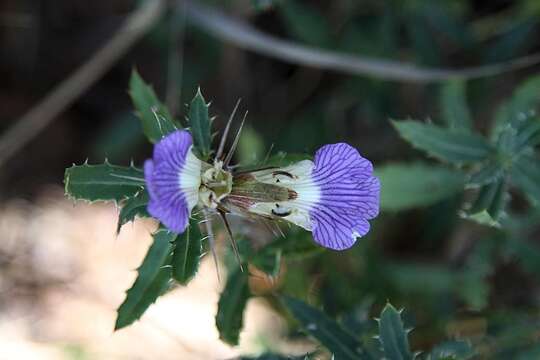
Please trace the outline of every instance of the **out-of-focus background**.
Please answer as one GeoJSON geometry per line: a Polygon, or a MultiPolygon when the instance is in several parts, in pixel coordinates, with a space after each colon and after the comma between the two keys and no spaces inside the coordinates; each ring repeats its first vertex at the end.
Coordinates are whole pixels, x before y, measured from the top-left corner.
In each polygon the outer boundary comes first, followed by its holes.
{"type": "MultiPolygon", "coordinates": [[[[199,85],[211,104],[215,130],[221,129],[238,98],[242,98],[241,111],[250,110],[236,159],[245,164],[272,149],[292,153],[312,153],[321,145],[340,141],[351,143],[378,167],[392,162],[434,162],[399,138],[389,119],[439,119],[443,114],[441,102],[442,81],[420,82],[411,79],[380,79],[386,73],[340,71],[308,65],[310,56],[301,62],[273,54],[271,42],[267,53],[243,49],[235,39],[224,41],[226,34],[203,24],[213,10],[273,36],[324,51],[403,62],[423,68],[455,69],[501,63],[540,51],[540,2],[536,0],[457,1],[337,0],[333,1],[259,0],[200,1],[207,6],[192,12],[185,10],[198,2],[169,2],[169,8],[128,48],[123,48],[127,38],[106,51],[118,55],[90,87],[81,79],[64,97],[82,91],[68,106],[60,106],[57,113],[45,106],[26,127],[9,132],[23,117],[111,39],[143,1],[3,0],[0,4],[0,150],[0,213],[0,359],[227,359],[268,350],[302,354],[318,347],[313,341],[291,336],[290,319],[283,318],[269,302],[254,298],[248,303],[240,345],[234,348],[219,341],[214,319],[220,288],[212,261],[205,258],[198,275],[187,287],[179,287],[158,300],[137,324],[113,333],[116,307],[120,304],[151,241],[156,224],[148,219],[128,223],[116,237],[117,209],[113,204],[73,202],[63,194],[64,169],[74,163],[100,163],[106,158],[117,165],[140,164],[152,154],[133,109],[127,90],[130,74],[135,67],[181,119],[199,85]]],[[[478,341],[485,357],[515,353],[535,346],[538,335],[540,241],[537,217],[527,224],[528,233],[515,244],[502,233],[458,217],[462,196],[455,195],[431,205],[398,211],[385,211],[373,222],[370,234],[352,249],[343,253],[326,251],[308,258],[290,261],[280,279],[280,291],[300,297],[323,308],[329,316],[346,318],[357,311],[371,319],[388,299],[406,310],[406,322],[415,329],[410,338],[412,349],[426,349],[443,339],[463,336],[478,341]]],[[[540,66],[532,65],[468,81],[467,98],[477,130],[485,134],[497,107],[521,82],[538,73],[540,66]]],[[[228,245],[219,232],[220,248],[228,245]]]]}

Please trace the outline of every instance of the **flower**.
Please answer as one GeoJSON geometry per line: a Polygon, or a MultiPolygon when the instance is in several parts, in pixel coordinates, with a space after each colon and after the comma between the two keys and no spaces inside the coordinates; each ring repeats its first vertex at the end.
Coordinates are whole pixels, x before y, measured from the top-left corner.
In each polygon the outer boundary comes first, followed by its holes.
{"type": "Polygon", "coordinates": [[[283,168],[273,168],[241,174],[235,177],[231,194],[227,199],[232,206],[269,218],[286,220],[312,232],[315,241],[322,246],[336,250],[343,250],[351,247],[358,237],[364,236],[370,229],[369,221],[378,215],[380,186],[379,180],[372,175],[373,169],[371,162],[361,156],[356,149],[345,143],[324,145],[316,153],[314,161],[304,160],[283,168]]]}
{"type": "Polygon", "coordinates": [[[147,209],[150,215],[158,219],[170,230],[177,233],[183,233],[188,225],[190,213],[199,201],[199,190],[201,183],[201,171],[203,164],[193,153],[192,137],[188,131],[175,131],[164,138],[154,146],[153,160],[146,160],[144,167],[145,180],[150,199],[147,209]]]}
{"type": "Polygon", "coordinates": [[[154,146],[153,159],[145,161],[144,170],[150,200],[147,208],[149,213],[160,221],[171,231],[181,233],[185,231],[193,208],[197,205],[208,210],[216,210],[222,215],[233,212],[248,217],[261,217],[272,220],[285,220],[312,232],[315,241],[322,246],[337,250],[349,249],[359,237],[364,236],[370,229],[369,220],[377,216],[379,209],[380,182],[374,175],[371,162],[361,156],[356,149],[345,143],[325,145],[317,151],[314,160],[304,160],[282,168],[269,168],[246,172],[233,172],[219,159],[215,159],[213,165],[202,161],[194,155],[192,137],[188,131],[178,130],[166,136],[154,146]]]}

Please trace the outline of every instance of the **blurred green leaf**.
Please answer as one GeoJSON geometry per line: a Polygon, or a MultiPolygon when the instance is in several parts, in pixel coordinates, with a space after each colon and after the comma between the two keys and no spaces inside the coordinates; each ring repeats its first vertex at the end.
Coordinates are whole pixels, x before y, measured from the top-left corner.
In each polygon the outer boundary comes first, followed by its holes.
{"type": "Polygon", "coordinates": [[[434,32],[429,27],[425,19],[414,12],[407,15],[406,18],[406,28],[408,36],[412,43],[412,47],[414,50],[413,54],[418,58],[417,62],[428,65],[434,66],[440,64],[441,60],[441,54],[440,47],[434,36],[434,32]]]}
{"type": "Polygon", "coordinates": [[[394,360],[412,360],[414,357],[410,350],[406,330],[404,329],[400,314],[390,303],[387,303],[380,315],[379,324],[379,339],[383,347],[386,358],[394,360]]]}
{"type": "Polygon", "coordinates": [[[332,44],[332,38],[330,29],[327,18],[317,11],[313,5],[306,5],[309,3],[303,3],[296,0],[288,0],[280,2],[279,6],[280,12],[289,31],[296,38],[310,45],[321,47],[330,47],[332,44]]]}
{"type": "Polygon", "coordinates": [[[407,121],[393,121],[392,123],[399,133],[401,137],[408,141],[414,147],[442,160],[459,164],[486,160],[493,152],[493,147],[482,137],[472,133],[457,133],[431,124],[427,124],[416,121],[409,120],[407,121]]]}
{"type": "Polygon", "coordinates": [[[516,135],[515,144],[515,151],[519,152],[523,150],[528,147],[534,147],[540,144],[540,118],[536,117],[529,117],[524,123],[518,130],[516,135]]]}
{"type": "Polygon", "coordinates": [[[116,166],[106,162],[104,164],[96,165],[92,165],[84,164],[79,166],[75,165],[66,169],[64,179],[65,189],[65,193],[73,199],[79,199],[91,201],[120,201],[136,194],[142,190],[145,184],[143,172],[139,169],[131,167],[116,166]]]}
{"type": "Polygon", "coordinates": [[[119,217],[117,228],[117,233],[119,233],[122,226],[127,223],[133,221],[137,217],[150,217],[147,211],[147,206],[149,199],[148,194],[144,189],[139,192],[123,202],[120,212],[119,217]]]}
{"type": "Polygon", "coordinates": [[[473,127],[473,122],[466,99],[466,82],[461,80],[452,80],[444,84],[441,91],[440,102],[443,114],[443,118],[447,125],[451,129],[469,132],[473,127]]]}
{"type": "Polygon", "coordinates": [[[370,356],[366,353],[358,339],[350,334],[345,330],[336,322],[320,311],[299,300],[288,297],[283,297],[282,301],[294,317],[308,333],[315,338],[331,352],[333,353],[336,359],[370,359],[370,356]]]}
{"type": "Polygon", "coordinates": [[[381,183],[380,205],[382,210],[402,210],[422,206],[430,205],[449,197],[463,190],[465,179],[463,173],[440,166],[430,165],[415,163],[413,164],[389,164],[378,168],[375,173],[379,178],[381,183]]]}
{"type": "Polygon", "coordinates": [[[191,219],[189,225],[184,233],[178,236],[174,242],[175,246],[173,251],[172,260],[172,277],[181,284],[186,285],[195,275],[199,267],[200,260],[202,253],[202,237],[197,219],[191,219]]]}
{"type": "Polygon", "coordinates": [[[171,272],[170,259],[173,246],[173,242],[177,235],[161,228],[153,235],[154,240],[145,257],[140,267],[137,269],[138,275],[132,287],[127,291],[125,300],[117,310],[117,317],[115,327],[115,331],[129,325],[140,318],[150,305],[162,294],[167,290],[171,277],[171,272]]]}
{"type": "Polygon", "coordinates": [[[540,76],[533,76],[521,84],[519,86],[514,92],[511,98],[502,104],[498,109],[495,116],[495,125],[492,132],[492,138],[497,138],[500,131],[502,131],[507,124],[509,124],[516,129],[519,129],[528,118],[536,112],[540,103],[540,76]]]}
{"type": "Polygon", "coordinates": [[[209,117],[208,110],[209,106],[206,102],[199,88],[189,107],[188,119],[191,132],[193,137],[194,147],[201,159],[205,161],[209,159],[211,152],[211,144],[212,140],[211,135],[211,121],[209,117]]]}
{"type": "Polygon", "coordinates": [[[143,133],[141,123],[131,111],[127,111],[113,116],[101,130],[97,134],[91,148],[91,158],[108,158],[109,160],[122,161],[131,156],[138,146],[145,143],[146,139],[143,133]]]}
{"type": "Polygon", "coordinates": [[[431,360],[465,360],[470,358],[475,355],[475,353],[470,343],[466,341],[460,340],[456,340],[452,341],[447,341],[442,343],[435,346],[429,354],[428,359],[431,360]]]}
{"type": "Polygon", "coordinates": [[[483,52],[484,54],[485,62],[494,62],[512,59],[514,57],[521,51],[527,48],[531,44],[530,39],[533,36],[537,23],[536,19],[528,19],[530,20],[515,24],[514,27],[503,35],[487,49],[483,52]]]}
{"type": "Polygon", "coordinates": [[[157,142],[164,136],[180,128],[179,124],[175,121],[164,104],[160,102],[151,86],[144,82],[136,70],[133,70],[130,80],[129,87],[129,93],[133,103],[137,112],[137,116],[141,119],[144,135],[153,143],[157,142]]]}
{"type": "Polygon", "coordinates": [[[277,2],[278,4],[278,0],[251,0],[252,5],[256,11],[265,11],[271,9],[277,2]]]}
{"type": "Polygon", "coordinates": [[[480,189],[477,197],[471,208],[468,212],[469,214],[467,217],[480,223],[495,226],[500,226],[499,222],[502,211],[503,211],[506,198],[506,182],[504,178],[501,178],[496,181],[483,186],[480,189]],[[486,213],[489,217],[485,217],[486,213]]]}
{"type": "Polygon", "coordinates": [[[262,161],[265,154],[265,148],[264,141],[260,134],[255,131],[256,130],[249,126],[244,126],[241,137],[240,137],[236,153],[238,157],[240,164],[244,165],[250,165],[262,161]]]}
{"type": "Polygon", "coordinates": [[[218,304],[218,311],[216,317],[216,325],[219,332],[220,339],[231,345],[237,345],[239,340],[239,334],[243,325],[243,315],[248,300],[250,296],[250,292],[248,282],[248,274],[242,271],[238,268],[229,274],[225,288],[221,294],[218,304]]]}
{"type": "Polygon", "coordinates": [[[483,164],[477,169],[470,174],[466,184],[471,187],[477,187],[485,185],[494,182],[499,179],[504,175],[504,169],[499,162],[493,161],[488,161],[483,164]]]}
{"type": "Polygon", "coordinates": [[[540,157],[529,155],[525,155],[518,159],[513,165],[511,169],[511,181],[524,192],[534,205],[540,203],[540,157]]]}

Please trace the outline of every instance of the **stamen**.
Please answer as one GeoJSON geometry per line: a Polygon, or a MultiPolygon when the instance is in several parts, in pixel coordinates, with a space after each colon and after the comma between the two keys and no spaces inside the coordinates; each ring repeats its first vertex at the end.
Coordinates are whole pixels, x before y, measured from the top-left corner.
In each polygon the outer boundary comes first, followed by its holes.
{"type": "Polygon", "coordinates": [[[241,101],[239,98],[229,118],[226,126],[220,141],[219,147],[217,151],[216,156],[215,158],[218,160],[222,157],[225,144],[226,140],[232,121],[233,120],[238,107],[241,101]]]}
{"type": "Polygon", "coordinates": [[[243,118],[240,126],[237,133],[232,146],[223,163],[223,166],[226,167],[228,166],[230,162],[238,144],[241,132],[246,118],[248,113],[248,111],[246,111],[243,118]]]}

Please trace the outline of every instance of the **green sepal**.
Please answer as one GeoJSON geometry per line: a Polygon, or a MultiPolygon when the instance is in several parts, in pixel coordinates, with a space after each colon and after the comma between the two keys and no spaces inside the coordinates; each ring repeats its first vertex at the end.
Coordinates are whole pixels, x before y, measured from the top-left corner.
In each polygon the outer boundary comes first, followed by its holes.
{"type": "Polygon", "coordinates": [[[404,328],[400,313],[388,302],[381,313],[379,321],[379,341],[381,342],[386,359],[399,360],[410,360],[414,359],[414,355],[411,353],[408,341],[408,333],[404,328]]]}
{"type": "Polygon", "coordinates": [[[243,325],[243,317],[245,308],[248,300],[251,295],[248,282],[248,274],[237,268],[229,274],[226,285],[220,296],[218,304],[218,310],[216,316],[216,326],[219,332],[220,339],[231,345],[237,345],[239,340],[239,335],[243,325]]]}
{"type": "Polygon", "coordinates": [[[178,122],[174,119],[165,105],[159,100],[152,87],[145,82],[140,76],[136,70],[133,69],[129,84],[129,93],[137,114],[141,121],[144,133],[151,143],[156,143],[164,136],[176,130],[181,128],[178,122]]]}
{"type": "Polygon", "coordinates": [[[473,133],[456,132],[430,124],[422,123],[418,121],[407,120],[405,121],[392,121],[392,123],[402,138],[408,141],[414,147],[424,151],[428,154],[441,160],[453,163],[460,164],[482,161],[488,158],[494,151],[493,147],[482,137],[473,133]]]}
{"type": "Polygon", "coordinates": [[[66,195],[74,199],[80,200],[97,201],[120,201],[139,193],[143,188],[145,184],[143,171],[132,166],[128,167],[112,165],[106,161],[105,163],[97,165],[90,165],[86,163],[82,165],[75,165],[65,170],[64,182],[66,195]]]}
{"type": "Polygon", "coordinates": [[[371,359],[371,357],[365,350],[361,342],[335,321],[319,310],[314,308],[299,300],[289,297],[282,297],[282,302],[300,324],[305,331],[315,338],[332,353],[333,353],[336,359],[352,360],[365,359],[371,359]]]}
{"type": "Polygon", "coordinates": [[[145,189],[141,191],[125,200],[121,205],[121,210],[120,210],[117,228],[117,233],[120,233],[121,227],[129,222],[134,221],[136,217],[151,217],[147,210],[147,205],[149,200],[149,196],[145,189]]]}
{"type": "Polygon", "coordinates": [[[194,276],[198,270],[201,256],[202,254],[202,237],[197,219],[191,219],[189,225],[184,233],[177,237],[174,243],[174,249],[172,257],[172,275],[174,279],[182,285],[186,285],[194,276]]]}
{"type": "Polygon", "coordinates": [[[173,242],[177,235],[165,229],[161,228],[152,236],[154,240],[147,253],[140,267],[137,269],[138,275],[132,287],[127,291],[125,300],[120,306],[117,311],[117,317],[115,325],[115,331],[129,325],[140,318],[150,305],[161,295],[168,289],[171,278],[171,267],[170,263],[173,246],[173,242]]]}
{"type": "Polygon", "coordinates": [[[211,131],[211,122],[208,110],[209,106],[206,102],[201,92],[200,88],[199,88],[189,107],[188,120],[193,140],[194,148],[199,158],[204,161],[208,160],[211,154],[211,144],[212,140],[211,131]]]}
{"type": "Polygon", "coordinates": [[[438,165],[431,165],[419,163],[407,164],[396,163],[383,166],[379,168],[375,171],[375,175],[380,179],[381,189],[380,207],[384,210],[396,211],[408,209],[421,206],[428,206],[452,196],[462,191],[465,184],[465,176],[461,172],[438,165]]]}

